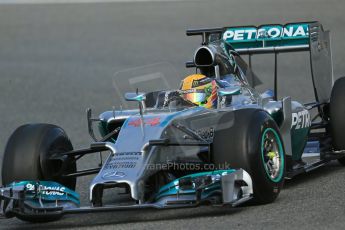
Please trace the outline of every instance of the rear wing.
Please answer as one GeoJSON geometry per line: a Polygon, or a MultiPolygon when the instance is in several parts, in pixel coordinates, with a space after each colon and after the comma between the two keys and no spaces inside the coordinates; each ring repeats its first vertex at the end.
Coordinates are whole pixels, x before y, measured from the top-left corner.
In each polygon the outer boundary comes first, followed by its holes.
{"type": "Polygon", "coordinates": [[[290,23],[285,25],[274,24],[270,25],[262,25],[258,27],[253,26],[233,27],[226,28],[222,35],[223,41],[229,44],[240,54],[255,54],[262,53],[285,52],[308,51],[310,47],[309,30],[309,23],[290,23]]]}
{"type": "MultiPolygon", "coordinates": [[[[310,52],[310,63],[312,79],[316,101],[320,103],[325,103],[329,101],[330,96],[333,83],[333,74],[330,35],[329,31],[324,31],[322,25],[318,22],[300,22],[296,23],[289,23],[284,25],[276,24],[269,24],[258,26],[243,26],[208,29],[187,30],[187,36],[198,35],[202,35],[203,41],[203,46],[214,39],[221,39],[229,49],[241,55],[249,55],[249,66],[251,69],[251,55],[271,53],[275,55],[275,60],[274,85],[275,95],[277,98],[277,57],[279,53],[294,52],[310,52]]],[[[188,67],[191,67],[190,62],[188,67]]]]}

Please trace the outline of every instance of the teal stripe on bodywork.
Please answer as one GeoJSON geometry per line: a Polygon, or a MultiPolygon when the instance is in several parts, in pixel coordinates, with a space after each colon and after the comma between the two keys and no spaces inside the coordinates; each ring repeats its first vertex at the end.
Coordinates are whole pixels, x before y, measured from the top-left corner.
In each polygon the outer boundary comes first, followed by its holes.
{"type": "MultiPolygon", "coordinates": [[[[194,178],[212,175],[220,175],[220,176],[224,173],[230,174],[236,171],[237,170],[231,169],[227,170],[219,170],[206,172],[202,172],[193,174],[190,174],[177,179],[161,187],[155,198],[156,200],[166,196],[173,196],[178,194],[183,195],[191,194],[195,194],[197,192],[193,189],[187,190],[180,190],[177,188],[178,182],[181,179],[191,177],[192,179],[194,178]]],[[[218,183],[212,184],[205,189],[202,196],[206,196],[214,191],[221,189],[221,186],[219,181],[218,183]]]]}
{"type": "MultiPolygon", "coordinates": [[[[7,186],[12,187],[14,190],[17,186],[18,187],[24,186],[26,192],[25,196],[27,200],[36,200],[40,197],[43,200],[51,201],[60,200],[71,201],[79,205],[80,203],[80,195],[76,192],[56,182],[50,181],[22,181],[18,182],[14,182],[7,186]],[[64,188],[62,189],[64,190],[60,192],[64,195],[45,194],[44,186],[45,187],[58,188],[64,188]],[[39,197],[37,196],[35,191],[28,189],[35,185],[44,187],[43,188],[43,190],[39,193],[39,197]]],[[[50,191],[50,193],[51,193],[55,191],[50,191]]],[[[58,192],[60,191],[56,191],[54,192],[58,192]]]]}

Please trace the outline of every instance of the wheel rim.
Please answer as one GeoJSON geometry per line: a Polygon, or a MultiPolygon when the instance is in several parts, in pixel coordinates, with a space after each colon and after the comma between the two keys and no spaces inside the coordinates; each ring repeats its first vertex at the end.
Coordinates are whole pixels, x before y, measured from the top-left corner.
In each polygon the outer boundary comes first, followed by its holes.
{"type": "Polygon", "coordinates": [[[265,170],[269,178],[274,182],[278,182],[282,179],[284,170],[284,159],[282,143],[278,134],[275,130],[271,128],[267,128],[263,133],[261,143],[261,155],[265,170]]]}

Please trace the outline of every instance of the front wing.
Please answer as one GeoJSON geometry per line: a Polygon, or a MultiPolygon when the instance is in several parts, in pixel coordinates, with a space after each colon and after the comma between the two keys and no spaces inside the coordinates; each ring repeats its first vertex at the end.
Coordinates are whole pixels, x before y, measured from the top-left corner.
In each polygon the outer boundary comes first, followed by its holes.
{"type": "Polygon", "coordinates": [[[65,214],[98,212],[128,210],[153,208],[158,209],[172,208],[195,207],[203,204],[226,205],[236,206],[251,199],[253,194],[252,180],[249,174],[242,169],[236,170],[230,170],[219,170],[192,174],[179,178],[160,188],[153,201],[148,203],[129,205],[104,205],[100,207],[80,207],[79,195],[75,192],[55,182],[47,181],[28,181],[14,182],[7,186],[0,188],[0,197],[1,215],[6,218],[15,217],[26,220],[33,221],[40,219],[47,220],[57,220],[65,214]]]}

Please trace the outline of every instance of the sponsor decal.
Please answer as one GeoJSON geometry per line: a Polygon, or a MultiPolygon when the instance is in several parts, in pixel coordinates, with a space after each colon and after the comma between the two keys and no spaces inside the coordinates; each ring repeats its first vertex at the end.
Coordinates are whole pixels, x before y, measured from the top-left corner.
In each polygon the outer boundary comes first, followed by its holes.
{"type": "Polygon", "coordinates": [[[112,169],[129,168],[135,168],[137,164],[136,162],[130,161],[126,161],[122,162],[112,162],[106,165],[105,169],[112,169]]]}
{"type": "Polygon", "coordinates": [[[109,161],[106,164],[104,168],[106,170],[113,170],[127,168],[125,169],[131,168],[135,168],[137,164],[137,162],[141,159],[142,155],[142,153],[140,152],[118,152],[120,153],[115,153],[115,155],[111,157],[109,161]]]}
{"type": "MultiPolygon", "coordinates": [[[[39,185],[38,190],[40,190],[43,195],[56,195],[61,196],[65,194],[66,187],[54,186],[49,186],[39,185]]],[[[26,185],[26,189],[29,191],[34,191],[35,189],[35,185],[29,183],[27,184],[26,185]]]]}
{"type": "MultiPolygon", "coordinates": [[[[156,117],[154,118],[144,118],[144,122],[143,120],[144,125],[155,126],[159,125],[160,123],[160,117],[156,117]]],[[[139,127],[141,124],[142,123],[142,119],[141,118],[137,118],[137,119],[132,120],[127,124],[130,126],[139,127]]]]}
{"type": "Polygon", "coordinates": [[[288,24],[284,26],[280,25],[266,25],[259,27],[243,27],[229,28],[224,32],[223,36],[223,40],[232,43],[241,42],[266,41],[271,40],[292,39],[307,38],[309,35],[309,28],[308,24],[288,24]]]}
{"type": "Polygon", "coordinates": [[[211,80],[213,79],[209,78],[206,77],[201,79],[195,80],[193,80],[192,83],[192,87],[195,88],[201,86],[202,86],[211,82],[213,81],[211,80]]]}
{"type": "Polygon", "coordinates": [[[207,128],[203,128],[196,130],[196,133],[201,137],[204,139],[209,141],[213,140],[214,136],[214,129],[213,127],[209,127],[207,128]]]}
{"type": "Polygon", "coordinates": [[[160,118],[159,117],[155,117],[157,118],[148,119],[144,122],[146,125],[155,126],[159,124],[160,124],[160,118]]]}
{"type": "Polygon", "coordinates": [[[141,156],[142,154],[142,152],[118,152],[120,153],[116,153],[113,155],[118,156],[141,156]]]}
{"type": "Polygon", "coordinates": [[[205,91],[205,89],[198,89],[193,88],[185,90],[180,90],[181,95],[182,94],[197,93],[204,93],[205,91]]]}
{"type": "Polygon", "coordinates": [[[107,178],[115,177],[122,178],[126,176],[126,174],[124,172],[113,170],[106,172],[102,175],[102,178],[106,179],[107,178]]]}
{"type": "Polygon", "coordinates": [[[297,113],[292,113],[292,128],[295,127],[295,129],[299,129],[306,128],[311,126],[311,120],[309,112],[306,110],[304,110],[297,113]]]}

